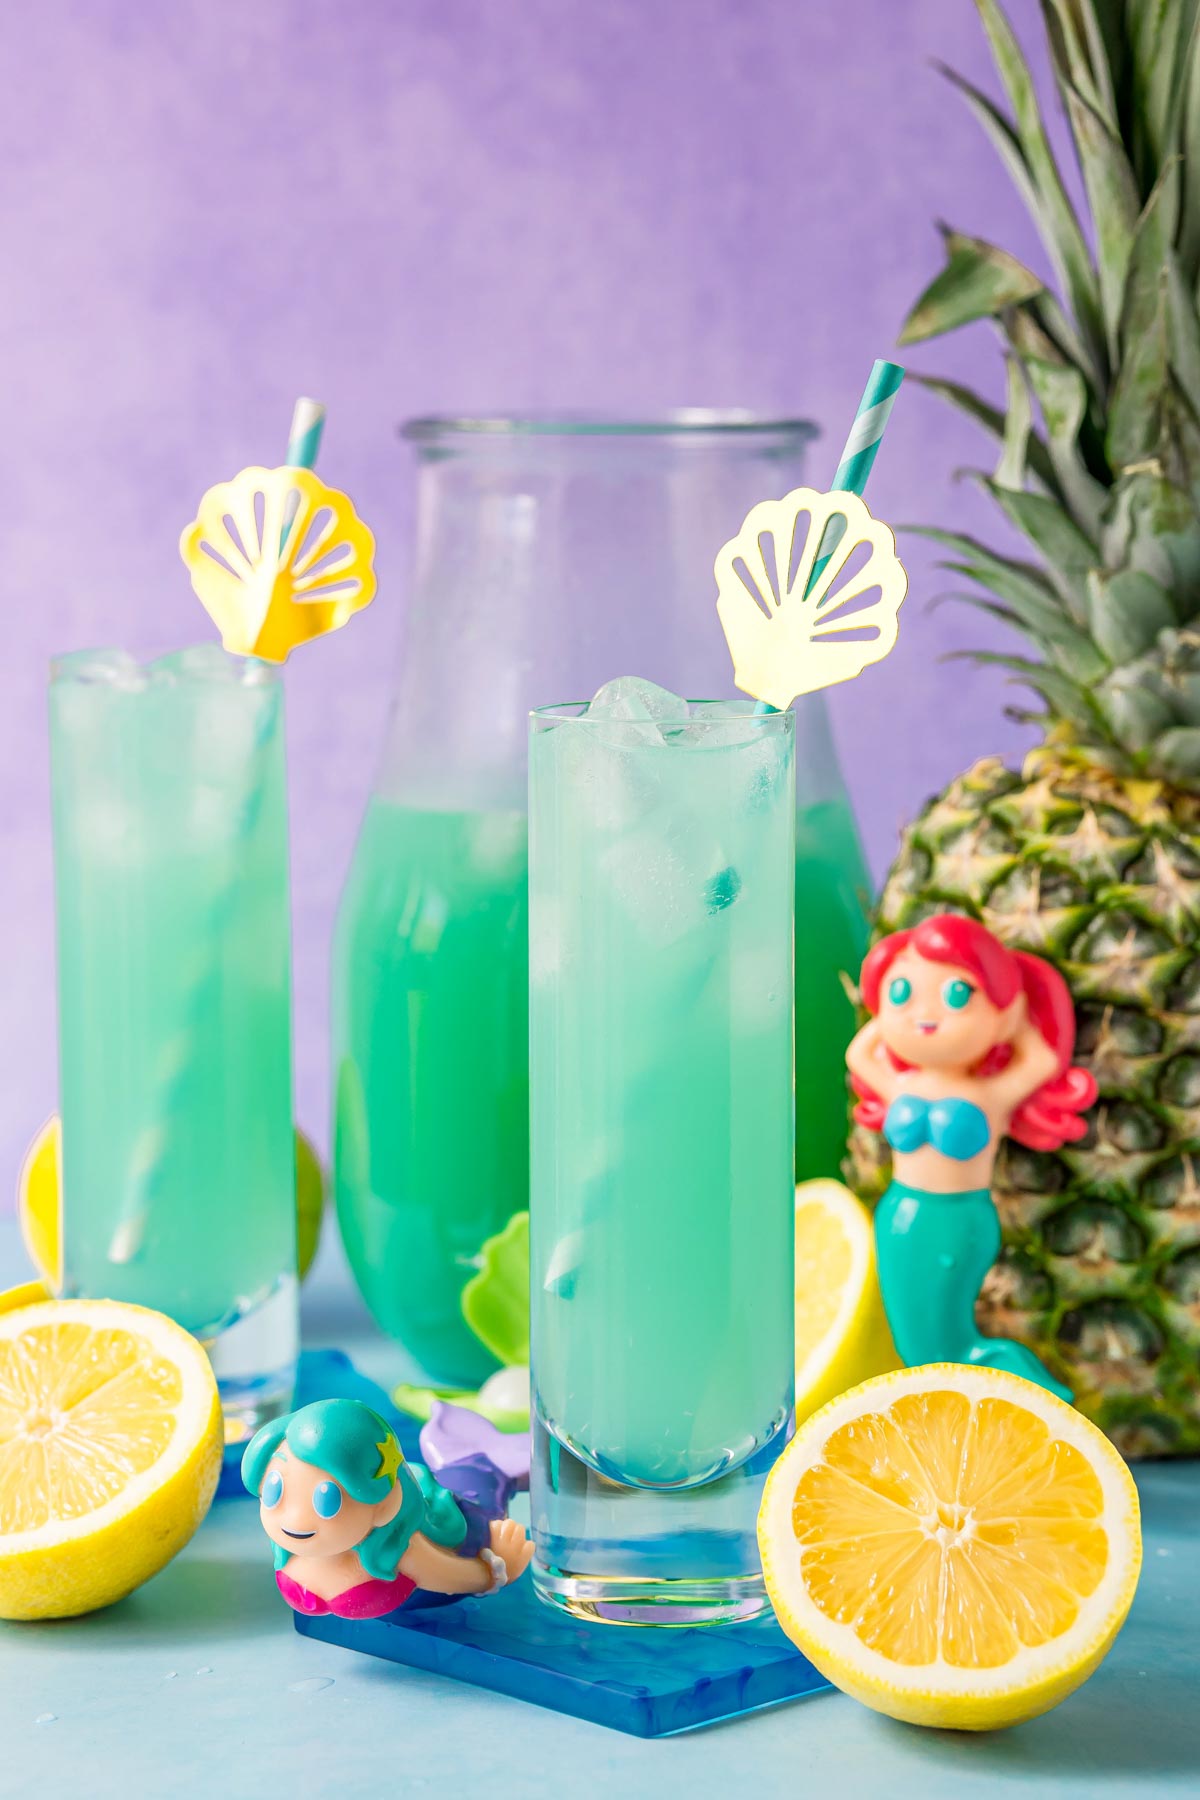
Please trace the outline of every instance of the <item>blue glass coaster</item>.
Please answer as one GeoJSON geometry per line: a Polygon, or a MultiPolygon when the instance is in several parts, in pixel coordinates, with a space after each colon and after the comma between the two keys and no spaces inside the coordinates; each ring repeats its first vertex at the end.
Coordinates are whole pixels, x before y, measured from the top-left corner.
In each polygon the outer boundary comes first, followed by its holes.
{"type": "Polygon", "coordinates": [[[659,1737],[724,1720],[823,1690],[830,1685],[793,1646],[773,1619],[692,1629],[618,1627],[577,1620],[538,1601],[528,1575],[496,1595],[425,1609],[406,1609],[373,1622],[293,1615],[297,1632],[308,1637],[470,1683],[640,1737],[659,1737]]]}

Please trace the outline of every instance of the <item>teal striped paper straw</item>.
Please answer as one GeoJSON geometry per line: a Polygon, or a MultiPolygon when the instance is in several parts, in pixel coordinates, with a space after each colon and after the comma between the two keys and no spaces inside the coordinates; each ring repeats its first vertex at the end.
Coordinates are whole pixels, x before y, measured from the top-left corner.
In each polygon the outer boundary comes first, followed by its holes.
{"type": "MultiPolygon", "coordinates": [[[[295,403],[284,465],[312,470],[314,466],[320,445],[326,413],[324,404],[307,397],[300,397],[295,403]]],[[[285,511],[280,541],[281,552],[286,544],[299,504],[294,494],[289,496],[285,511]]]]}
{"type": "Polygon", "coordinates": [[[310,469],[314,467],[321,440],[326,411],[322,403],[306,397],[300,397],[295,404],[285,460],[287,466],[310,469]]]}
{"type": "Polygon", "coordinates": [[[862,496],[896,397],[905,374],[904,367],[888,361],[876,360],[861,399],[831,487],[833,491],[846,491],[862,496]]]}
{"type": "MultiPolygon", "coordinates": [[[[903,366],[878,358],[874,363],[843,450],[830,490],[863,495],[891,410],[905,374],[903,366]]],[[[816,558],[805,593],[811,593],[846,529],[844,520],[834,517],[827,526],[822,542],[822,554],[816,558]]],[[[759,701],[755,707],[758,712],[776,711],[768,703],[759,701]]]]}

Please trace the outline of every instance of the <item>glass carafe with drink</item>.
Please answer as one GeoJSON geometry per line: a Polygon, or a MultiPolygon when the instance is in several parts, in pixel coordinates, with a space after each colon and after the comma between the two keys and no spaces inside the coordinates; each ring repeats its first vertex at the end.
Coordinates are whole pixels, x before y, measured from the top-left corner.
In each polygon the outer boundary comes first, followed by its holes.
{"type": "MultiPolygon", "coordinates": [[[[339,1219],[350,1262],[375,1317],[435,1379],[475,1385],[496,1365],[461,1317],[460,1293],[477,1269],[482,1245],[528,1204],[526,759],[528,712],[549,698],[592,693],[616,671],[631,671],[693,696],[729,692],[729,663],[718,631],[697,629],[697,597],[713,593],[712,551],[758,498],[796,485],[813,430],[806,422],[695,412],[656,422],[577,419],[415,420],[404,432],[417,457],[416,562],[408,600],[404,654],[387,742],[341,904],[334,956],[334,1167],[339,1219]]],[[[804,1108],[797,1133],[798,1165],[804,1174],[836,1172],[845,1120],[843,1052],[854,1022],[838,976],[861,962],[866,875],[819,694],[796,709],[799,910],[808,923],[810,951],[797,988],[798,1053],[804,1108]]]]}

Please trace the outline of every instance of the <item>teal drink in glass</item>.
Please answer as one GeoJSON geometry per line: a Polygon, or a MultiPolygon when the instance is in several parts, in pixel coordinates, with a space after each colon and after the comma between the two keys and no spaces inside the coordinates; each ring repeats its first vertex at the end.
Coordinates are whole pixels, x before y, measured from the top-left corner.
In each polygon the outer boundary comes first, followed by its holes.
{"type": "Polygon", "coordinates": [[[297,1350],[294,1145],[291,1101],[289,896],[282,687],[274,671],[208,646],[142,665],[120,652],[80,653],[54,663],[50,699],[58,963],[64,1293],[134,1302],[166,1312],[202,1340],[212,1354],[232,1435],[244,1435],[290,1401],[297,1350]]]}
{"type": "Polygon", "coordinates": [[[613,682],[591,703],[535,713],[530,748],[530,1004],[532,1307],[535,1581],[542,1596],[585,1616],[629,1623],[685,1624],[752,1615],[765,1605],[754,1527],[763,1479],[784,1442],[793,1403],[793,1058],[794,714],[754,715],[753,701],[686,703],[643,681],[613,682]]]}

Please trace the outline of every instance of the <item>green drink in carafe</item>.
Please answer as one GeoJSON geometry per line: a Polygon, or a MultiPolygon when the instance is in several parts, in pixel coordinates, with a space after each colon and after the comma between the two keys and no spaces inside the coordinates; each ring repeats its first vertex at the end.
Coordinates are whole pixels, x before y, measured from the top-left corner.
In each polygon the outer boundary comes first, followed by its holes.
{"type": "Polygon", "coordinates": [[[462,1320],[458,1296],[476,1267],[480,1246],[527,1203],[528,1162],[526,818],[523,812],[496,810],[476,813],[424,810],[377,798],[368,811],[341,910],[335,949],[335,1134],[338,1206],[347,1247],[370,1308],[384,1329],[401,1339],[422,1367],[462,1382],[478,1382],[496,1365],[462,1320]]]}

